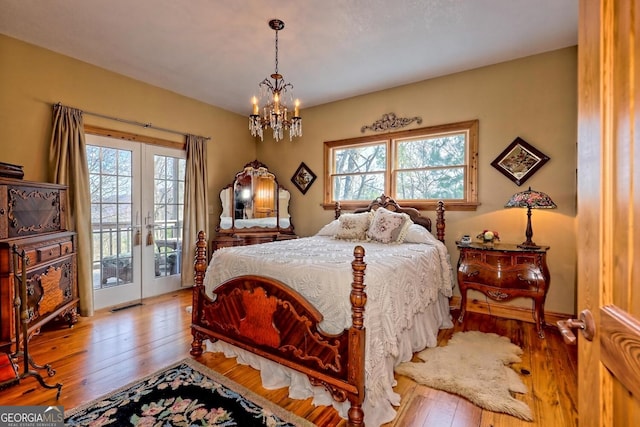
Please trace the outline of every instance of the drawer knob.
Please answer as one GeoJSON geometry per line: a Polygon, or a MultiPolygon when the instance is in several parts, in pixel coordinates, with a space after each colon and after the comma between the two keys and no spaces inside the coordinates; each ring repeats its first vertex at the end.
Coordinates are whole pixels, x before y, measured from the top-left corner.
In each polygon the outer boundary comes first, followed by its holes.
{"type": "Polygon", "coordinates": [[[4,208],[0,208],[0,215],[4,215],[5,213],[5,212],[4,208]]]}

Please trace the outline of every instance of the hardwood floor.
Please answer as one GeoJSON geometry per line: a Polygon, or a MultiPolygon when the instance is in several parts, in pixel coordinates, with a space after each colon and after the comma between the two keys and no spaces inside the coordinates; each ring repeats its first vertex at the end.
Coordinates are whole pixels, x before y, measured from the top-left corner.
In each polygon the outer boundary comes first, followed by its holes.
{"type": "MultiPolygon", "coordinates": [[[[49,327],[30,341],[30,353],[37,363],[50,363],[57,373],[54,377],[44,379],[49,383],[62,382],[64,386],[59,401],[55,399],[55,390],[45,390],[32,378],[25,378],[18,384],[0,392],[0,405],[63,405],[67,410],[98,397],[174,362],[189,356],[191,337],[189,327],[191,319],[185,308],[191,304],[191,291],[185,290],[145,300],[143,305],[115,312],[101,311],[91,318],[81,318],[74,328],[49,327]]],[[[530,405],[536,422],[529,423],[510,416],[482,410],[460,397],[420,385],[401,375],[396,390],[403,396],[396,420],[384,427],[450,426],[461,427],[577,426],[577,363],[576,348],[564,345],[558,331],[550,327],[546,329],[547,338],[543,341],[537,337],[534,324],[469,312],[463,325],[439,333],[439,344],[445,343],[454,332],[461,330],[477,330],[502,334],[524,349],[522,361],[515,369],[524,373],[522,377],[530,392],[520,398],[530,405]]],[[[219,354],[207,353],[197,360],[253,390],[281,406],[321,426],[347,426],[332,408],[313,406],[309,400],[289,400],[286,389],[266,390],[261,387],[259,373],[219,354]]]]}

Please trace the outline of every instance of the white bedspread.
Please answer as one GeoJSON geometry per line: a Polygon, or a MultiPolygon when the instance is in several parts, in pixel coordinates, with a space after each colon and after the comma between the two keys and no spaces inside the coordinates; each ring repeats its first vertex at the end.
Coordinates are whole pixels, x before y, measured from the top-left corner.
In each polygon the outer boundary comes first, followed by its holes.
{"type": "MultiPolygon", "coordinates": [[[[452,327],[446,302],[452,294],[452,271],[446,247],[439,242],[422,243],[385,244],[369,242],[349,242],[325,236],[315,236],[306,238],[241,247],[222,248],[214,253],[205,277],[205,286],[210,296],[217,285],[230,278],[245,274],[257,274],[277,279],[297,290],[323,314],[324,320],[321,326],[326,333],[337,333],[351,326],[351,308],[349,296],[353,279],[351,265],[354,247],[358,245],[364,246],[366,267],[364,282],[368,299],[365,307],[364,322],[366,329],[365,380],[365,421],[368,426],[376,426],[389,421],[396,415],[391,405],[399,405],[399,397],[392,389],[395,384],[392,368],[399,363],[410,359],[413,352],[436,344],[437,329],[452,327]]],[[[216,344],[216,349],[230,353],[228,346],[216,344]]],[[[344,405],[334,405],[346,416],[344,405]]],[[[316,396],[316,401],[327,404],[326,400],[316,396]]]]}

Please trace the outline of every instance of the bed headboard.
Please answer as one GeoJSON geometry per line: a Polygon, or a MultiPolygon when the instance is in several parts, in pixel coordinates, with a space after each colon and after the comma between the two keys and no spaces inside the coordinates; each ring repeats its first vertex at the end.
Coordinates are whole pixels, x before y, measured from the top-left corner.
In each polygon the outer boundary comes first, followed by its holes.
{"type": "MultiPolygon", "coordinates": [[[[429,231],[433,233],[432,228],[432,219],[422,216],[420,212],[416,209],[411,207],[402,207],[393,199],[383,194],[371,202],[367,207],[356,209],[353,213],[358,213],[376,210],[379,207],[383,207],[388,210],[408,214],[413,222],[424,227],[429,231]]],[[[436,209],[436,236],[440,241],[444,242],[445,226],[444,212],[445,210],[443,201],[438,201],[436,209]]],[[[335,210],[335,218],[337,219],[341,213],[340,203],[336,201],[335,210]]]]}

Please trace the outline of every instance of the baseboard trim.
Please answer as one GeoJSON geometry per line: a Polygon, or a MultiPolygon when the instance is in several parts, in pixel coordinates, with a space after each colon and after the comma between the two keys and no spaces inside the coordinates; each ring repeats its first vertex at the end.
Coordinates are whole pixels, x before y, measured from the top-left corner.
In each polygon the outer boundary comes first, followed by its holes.
{"type": "MultiPolygon", "coordinates": [[[[533,310],[525,307],[520,307],[498,303],[491,304],[485,301],[481,301],[476,299],[467,299],[467,311],[496,316],[506,318],[534,323],[533,310]]],[[[575,318],[575,314],[568,314],[552,312],[545,310],[545,323],[557,328],[557,321],[562,320],[566,320],[570,318],[575,318]]],[[[460,296],[453,296],[450,300],[450,310],[460,310],[460,296]]]]}

